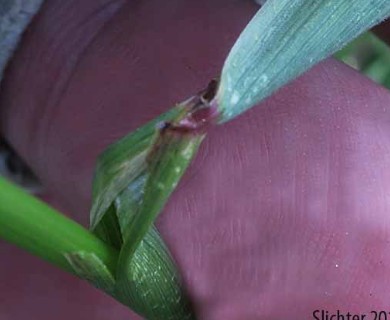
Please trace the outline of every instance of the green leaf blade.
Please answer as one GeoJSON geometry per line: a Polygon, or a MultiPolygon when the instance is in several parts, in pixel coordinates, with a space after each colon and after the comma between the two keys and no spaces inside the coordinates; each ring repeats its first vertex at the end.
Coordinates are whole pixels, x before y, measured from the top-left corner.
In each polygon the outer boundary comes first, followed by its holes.
{"type": "Polygon", "coordinates": [[[306,71],[315,64],[329,56],[341,48],[361,33],[383,20],[390,15],[390,0],[358,0],[354,1],[346,0],[268,0],[255,16],[242,33],[229,54],[223,68],[220,85],[217,95],[217,100],[220,115],[219,122],[222,123],[232,119],[270,95],[282,86],[306,71]]]}

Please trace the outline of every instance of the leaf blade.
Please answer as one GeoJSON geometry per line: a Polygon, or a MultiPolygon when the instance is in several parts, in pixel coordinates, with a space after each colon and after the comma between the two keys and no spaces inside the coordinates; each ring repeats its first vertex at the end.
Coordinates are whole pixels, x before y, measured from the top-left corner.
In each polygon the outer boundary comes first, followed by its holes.
{"type": "Polygon", "coordinates": [[[386,0],[358,1],[340,0],[268,0],[243,31],[230,52],[223,67],[220,85],[217,95],[218,109],[220,113],[219,123],[223,123],[232,119],[270,95],[278,89],[342,47],[361,33],[378,23],[390,15],[390,1],[386,0]]]}

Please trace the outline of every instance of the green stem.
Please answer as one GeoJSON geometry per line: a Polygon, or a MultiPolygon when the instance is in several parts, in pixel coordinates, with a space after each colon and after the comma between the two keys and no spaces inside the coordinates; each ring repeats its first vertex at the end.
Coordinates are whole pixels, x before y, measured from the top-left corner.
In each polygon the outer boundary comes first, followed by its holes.
{"type": "Polygon", "coordinates": [[[36,198],[24,192],[23,190],[2,178],[0,178],[0,237],[25,249],[31,253],[38,256],[71,273],[75,273],[67,261],[64,254],[78,252],[82,251],[95,254],[109,269],[114,275],[118,256],[118,252],[114,249],[106,244],[80,225],[55,210],[36,198]]]}

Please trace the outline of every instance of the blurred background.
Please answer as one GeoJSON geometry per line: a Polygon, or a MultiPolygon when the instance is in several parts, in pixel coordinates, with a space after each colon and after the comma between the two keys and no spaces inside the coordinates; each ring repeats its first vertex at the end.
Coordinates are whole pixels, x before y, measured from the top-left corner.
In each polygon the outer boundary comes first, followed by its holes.
{"type": "Polygon", "coordinates": [[[368,32],[358,38],[334,56],[367,76],[373,80],[390,89],[390,47],[389,47],[372,33],[368,32]]]}

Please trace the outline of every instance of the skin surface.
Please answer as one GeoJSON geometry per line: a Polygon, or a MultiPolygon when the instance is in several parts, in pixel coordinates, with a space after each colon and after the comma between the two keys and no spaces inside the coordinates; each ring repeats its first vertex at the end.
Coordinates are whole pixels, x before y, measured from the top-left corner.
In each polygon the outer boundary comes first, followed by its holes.
{"type": "MultiPolygon", "coordinates": [[[[197,158],[159,219],[158,226],[179,265],[200,319],[208,320],[269,319],[310,319],[315,308],[360,313],[383,309],[389,311],[390,259],[390,171],[390,92],[342,64],[331,59],[322,63],[252,110],[223,126],[212,129],[197,158]]],[[[0,95],[0,125],[2,133],[32,167],[48,190],[47,200],[86,226],[88,219],[92,176],[96,156],[109,144],[205,86],[217,74],[233,42],[257,8],[251,1],[225,0],[187,2],[175,0],[162,4],[158,1],[52,0],[47,3],[26,34],[22,44],[8,70],[0,95]]],[[[4,242],[0,242],[0,320],[23,319],[140,319],[127,309],[85,283],[4,242]]]]}

